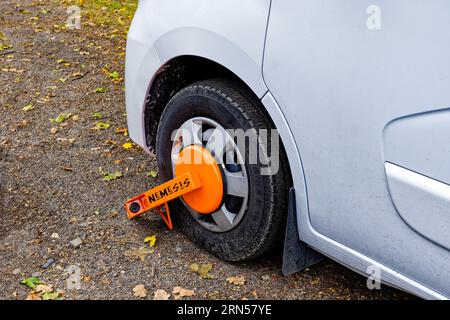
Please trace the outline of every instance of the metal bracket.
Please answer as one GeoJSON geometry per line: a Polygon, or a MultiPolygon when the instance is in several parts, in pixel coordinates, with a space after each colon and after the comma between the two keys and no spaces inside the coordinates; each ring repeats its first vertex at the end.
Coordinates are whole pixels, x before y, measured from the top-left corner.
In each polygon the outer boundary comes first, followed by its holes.
{"type": "Polygon", "coordinates": [[[324,256],[310,247],[304,242],[300,240],[297,225],[297,216],[295,196],[295,190],[292,186],[289,191],[288,216],[287,220],[284,246],[282,272],[284,276],[287,276],[299,272],[325,259],[324,256]]]}

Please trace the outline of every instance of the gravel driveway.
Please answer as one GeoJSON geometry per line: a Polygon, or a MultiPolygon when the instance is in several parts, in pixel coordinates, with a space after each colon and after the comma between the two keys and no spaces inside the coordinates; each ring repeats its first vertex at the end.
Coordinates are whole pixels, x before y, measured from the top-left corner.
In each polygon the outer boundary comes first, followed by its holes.
{"type": "Polygon", "coordinates": [[[210,299],[410,299],[409,295],[385,286],[380,290],[371,291],[366,288],[366,279],[330,260],[287,278],[281,275],[281,258],[279,254],[246,263],[227,263],[217,259],[193,244],[177,230],[169,232],[158,216],[150,214],[135,221],[128,221],[122,208],[125,199],[149,189],[157,183],[155,160],[133,145],[126,134],[126,120],[123,88],[125,36],[129,15],[117,1],[95,13],[98,20],[104,14],[115,18],[116,24],[105,24],[82,12],[82,29],[70,31],[64,27],[67,18],[66,7],[71,1],[5,1],[0,2],[0,227],[0,299],[24,299],[34,291],[19,282],[34,275],[58,292],[58,297],[64,299],[152,299],[156,290],[164,290],[173,297],[172,291],[176,286],[195,291],[184,298],[210,299]],[[192,263],[212,265],[208,280],[190,270],[192,263]],[[73,289],[67,281],[70,272],[78,273],[80,282],[73,289]],[[155,247],[143,243],[145,237],[156,235],[155,247]],[[240,285],[230,283],[225,279],[238,276],[245,283],[240,285]],[[146,290],[134,290],[137,285],[143,285],[146,290]]]}

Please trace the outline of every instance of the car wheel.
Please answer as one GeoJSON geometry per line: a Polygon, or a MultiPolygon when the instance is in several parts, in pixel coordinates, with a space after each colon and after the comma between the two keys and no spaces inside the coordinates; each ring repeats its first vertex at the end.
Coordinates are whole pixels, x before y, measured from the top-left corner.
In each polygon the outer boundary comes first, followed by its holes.
{"type": "MultiPolygon", "coordinates": [[[[223,260],[234,261],[248,260],[259,256],[275,246],[282,235],[287,212],[288,190],[290,186],[290,176],[285,154],[280,143],[279,164],[278,170],[268,175],[261,175],[264,166],[259,159],[254,163],[248,162],[251,147],[244,147],[236,142],[235,138],[230,136],[228,129],[242,129],[244,133],[255,130],[275,128],[269,118],[261,111],[260,102],[240,86],[227,80],[214,79],[191,84],[174,95],[167,105],[161,117],[157,134],[157,146],[158,166],[161,180],[166,181],[174,177],[174,157],[184,148],[193,144],[200,145],[209,150],[221,168],[224,184],[223,201],[212,214],[202,214],[194,210],[181,199],[170,202],[172,217],[176,225],[195,242],[223,260]],[[210,146],[215,140],[211,138],[217,133],[230,139],[220,145],[210,146]]],[[[272,144],[271,135],[267,134],[267,142],[259,141],[259,147],[267,153],[272,144]]]]}

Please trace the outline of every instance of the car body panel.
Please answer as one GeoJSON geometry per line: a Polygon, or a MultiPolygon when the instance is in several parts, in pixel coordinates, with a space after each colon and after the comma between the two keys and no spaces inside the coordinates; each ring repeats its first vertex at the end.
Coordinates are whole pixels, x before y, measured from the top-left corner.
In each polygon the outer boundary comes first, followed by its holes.
{"type": "MultiPolygon", "coordinates": [[[[447,1],[378,1],[384,15],[382,30],[370,30],[366,27],[367,11],[371,1],[351,0],[337,2],[330,0],[273,1],[267,37],[263,75],[269,90],[282,109],[295,138],[301,157],[307,189],[309,221],[311,230],[307,231],[299,218],[300,238],[316,247],[313,239],[319,234],[359,253],[426,287],[432,288],[443,295],[450,296],[450,252],[418,233],[404,221],[397,211],[391,199],[386,177],[383,147],[384,128],[393,120],[401,117],[450,107],[450,46],[442,37],[442,30],[450,30],[450,22],[446,17],[447,1]],[[417,16],[421,17],[419,25],[413,23],[417,16]]],[[[393,142],[395,148],[409,141],[393,142]]],[[[448,147],[438,143],[435,148],[441,150],[448,147]]],[[[437,210],[436,206],[428,210],[437,210]]]]}
{"type": "Polygon", "coordinates": [[[432,241],[450,251],[450,235],[448,227],[450,224],[450,216],[449,212],[450,202],[450,187],[449,185],[427,177],[423,175],[388,162],[386,162],[385,167],[391,196],[397,210],[407,224],[417,232],[432,241]]]}
{"type": "Polygon", "coordinates": [[[371,275],[368,271],[368,267],[377,268],[382,274],[382,282],[409,292],[427,299],[446,299],[446,296],[437,292],[431,288],[424,285],[365,255],[316,231],[311,224],[309,216],[308,199],[307,188],[301,159],[292,131],[288,129],[288,123],[272,94],[269,92],[264,97],[262,101],[267,110],[280,110],[276,113],[271,113],[271,116],[275,119],[283,118],[284,120],[278,122],[279,124],[286,123],[286,127],[280,130],[280,137],[285,145],[291,146],[286,149],[295,189],[297,214],[297,226],[299,233],[299,238],[313,248],[325,255],[337,261],[358,273],[367,276],[371,275]]]}

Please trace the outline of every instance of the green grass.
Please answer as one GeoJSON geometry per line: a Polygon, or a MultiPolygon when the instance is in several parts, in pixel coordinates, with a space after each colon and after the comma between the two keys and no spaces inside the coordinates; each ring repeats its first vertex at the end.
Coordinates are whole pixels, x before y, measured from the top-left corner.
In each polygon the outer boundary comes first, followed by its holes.
{"type": "Polygon", "coordinates": [[[126,33],[131,22],[131,20],[137,7],[137,0],[125,0],[121,1],[105,0],[64,0],[63,3],[68,6],[73,5],[77,5],[81,7],[81,17],[83,25],[90,25],[95,24],[95,26],[110,27],[122,33],[126,33]]]}

